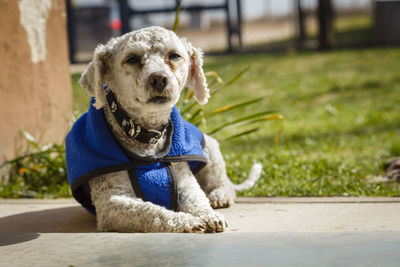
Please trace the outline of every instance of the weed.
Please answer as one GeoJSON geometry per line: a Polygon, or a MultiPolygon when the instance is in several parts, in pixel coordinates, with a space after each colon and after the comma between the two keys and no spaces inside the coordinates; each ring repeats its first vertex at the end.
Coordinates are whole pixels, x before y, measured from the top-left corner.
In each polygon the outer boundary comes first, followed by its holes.
{"type": "Polygon", "coordinates": [[[63,145],[53,144],[42,146],[28,133],[22,130],[21,134],[24,136],[28,143],[27,149],[19,157],[7,162],[1,166],[7,165],[11,166],[7,183],[0,183],[0,196],[6,198],[24,197],[33,198],[71,197],[71,194],[67,180],[65,160],[65,149],[63,145]]]}

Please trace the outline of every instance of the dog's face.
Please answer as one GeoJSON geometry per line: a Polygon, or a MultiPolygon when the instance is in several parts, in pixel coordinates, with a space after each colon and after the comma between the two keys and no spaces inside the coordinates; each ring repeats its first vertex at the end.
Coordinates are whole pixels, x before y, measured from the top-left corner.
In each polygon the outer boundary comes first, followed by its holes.
{"type": "Polygon", "coordinates": [[[202,68],[202,51],[194,47],[184,39],[181,39],[173,32],[160,27],[151,27],[132,32],[111,40],[105,45],[99,45],[96,49],[93,61],[89,65],[88,69],[82,75],[80,83],[96,100],[95,107],[100,109],[105,103],[103,84],[108,83],[116,95],[122,106],[128,111],[135,111],[139,109],[143,112],[149,112],[173,107],[178,101],[180,93],[185,86],[191,87],[194,91],[196,100],[201,104],[205,104],[209,96],[205,77],[202,68]]]}

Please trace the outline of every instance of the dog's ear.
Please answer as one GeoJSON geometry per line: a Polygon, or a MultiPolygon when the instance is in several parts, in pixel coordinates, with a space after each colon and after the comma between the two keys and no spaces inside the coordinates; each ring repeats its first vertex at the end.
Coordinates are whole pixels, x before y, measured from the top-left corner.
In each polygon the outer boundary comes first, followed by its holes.
{"type": "Polygon", "coordinates": [[[187,82],[187,86],[193,89],[194,93],[194,97],[199,104],[203,105],[207,103],[210,96],[209,91],[207,84],[206,78],[203,71],[203,52],[200,48],[196,48],[192,46],[190,42],[188,42],[185,38],[181,38],[188,51],[188,54],[190,58],[190,63],[187,82]]]}
{"type": "Polygon", "coordinates": [[[80,79],[78,82],[88,93],[91,96],[95,98],[95,102],[93,105],[98,109],[102,108],[106,101],[103,87],[105,83],[104,79],[108,69],[107,63],[111,53],[108,51],[107,47],[103,45],[99,45],[95,50],[93,60],[89,64],[86,70],[82,74],[80,79]]]}

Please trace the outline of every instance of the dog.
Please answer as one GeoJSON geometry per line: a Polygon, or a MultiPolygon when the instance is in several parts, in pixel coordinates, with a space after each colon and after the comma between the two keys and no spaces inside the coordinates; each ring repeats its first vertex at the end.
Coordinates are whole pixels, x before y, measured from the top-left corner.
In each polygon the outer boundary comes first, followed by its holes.
{"type": "Polygon", "coordinates": [[[182,232],[197,233],[225,231],[228,225],[223,215],[213,209],[227,207],[234,203],[236,192],[251,188],[260,176],[262,168],[259,163],[254,164],[246,181],[239,185],[232,184],[226,173],[224,160],[217,141],[213,138],[200,132],[196,127],[183,120],[176,106],[182,90],[187,86],[193,90],[196,101],[200,104],[206,104],[210,95],[203,70],[203,54],[201,49],[193,47],[189,41],[162,27],[150,27],[131,32],[112,39],[105,45],[97,45],[93,58],[79,80],[80,84],[92,98],[89,110],[76,121],[66,138],[66,157],[68,178],[73,195],[79,203],[91,213],[96,214],[98,231],[137,232],[182,232]]]}

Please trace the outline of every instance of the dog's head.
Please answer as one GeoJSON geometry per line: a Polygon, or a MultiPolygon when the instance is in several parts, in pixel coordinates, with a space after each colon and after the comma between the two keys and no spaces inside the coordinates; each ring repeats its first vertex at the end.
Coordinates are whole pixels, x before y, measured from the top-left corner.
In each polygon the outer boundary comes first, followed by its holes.
{"type": "Polygon", "coordinates": [[[201,50],[192,46],[186,39],[177,37],[175,33],[160,27],[150,27],[128,33],[120,37],[111,39],[106,45],[100,45],[96,48],[93,59],[79,81],[82,86],[91,96],[95,97],[95,106],[98,110],[105,105],[105,94],[103,88],[104,84],[108,83],[123,107],[129,110],[149,110],[171,108],[176,104],[183,88],[187,86],[193,89],[195,99],[201,104],[208,103],[209,93],[202,67],[203,62],[201,50]]]}

